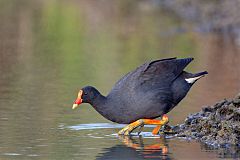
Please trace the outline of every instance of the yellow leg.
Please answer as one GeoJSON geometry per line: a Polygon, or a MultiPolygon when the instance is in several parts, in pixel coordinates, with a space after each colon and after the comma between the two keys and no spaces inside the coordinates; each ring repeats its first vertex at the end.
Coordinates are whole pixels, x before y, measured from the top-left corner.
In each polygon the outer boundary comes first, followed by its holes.
{"type": "Polygon", "coordinates": [[[142,125],[144,125],[144,119],[140,119],[128,125],[118,132],[119,135],[130,135],[131,132],[138,127],[142,125]]]}
{"type": "Polygon", "coordinates": [[[169,122],[169,120],[167,116],[168,115],[163,115],[162,120],[161,120],[163,123],[159,125],[158,125],[153,129],[152,134],[157,135],[159,132],[161,128],[161,127],[169,122]]]}
{"type": "Polygon", "coordinates": [[[152,133],[153,135],[157,135],[159,132],[162,126],[163,125],[158,125],[153,129],[152,133]]]}
{"type": "Polygon", "coordinates": [[[153,134],[157,134],[159,131],[161,127],[162,126],[166,124],[167,122],[168,124],[168,117],[165,115],[163,115],[162,120],[148,119],[140,119],[128,125],[118,132],[119,135],[130,135],[131,132],[135,129],[140,126],[147,125],[159,125],[156,128],[154,128],[153,133],[153,134]]]}

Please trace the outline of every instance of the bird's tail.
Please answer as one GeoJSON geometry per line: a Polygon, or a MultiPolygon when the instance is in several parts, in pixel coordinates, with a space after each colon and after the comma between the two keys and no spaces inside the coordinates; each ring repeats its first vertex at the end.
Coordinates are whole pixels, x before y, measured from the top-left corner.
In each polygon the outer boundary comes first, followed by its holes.
{"type": "Polygon", "coordinates": [[[202,71],[204,72],[200,72],[195,74],[187,74],[185,77],[185,79],[188,83],[193,84],[194,83],[199,79],[205,76],[205,74],[209,74],[208,73],[207,71],[202,71]]]}

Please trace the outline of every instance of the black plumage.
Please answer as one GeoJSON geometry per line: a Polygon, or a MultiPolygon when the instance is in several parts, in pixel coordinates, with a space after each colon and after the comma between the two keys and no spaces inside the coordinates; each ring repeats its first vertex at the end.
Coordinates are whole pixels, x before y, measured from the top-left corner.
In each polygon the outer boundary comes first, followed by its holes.
{"type": "Polygon", "coordinates": [[[179,59],[173,58],[168,58],[149,62],[142,65],[133,71],[128,73],[117,82],[109,93],[106,97],[100,94],[100,93],[96,88],[89,86],[82,88],[83,93],[82,97],[83,103],[89,103],[103,116],[109,120],[114,122],[127,124],[135,121],[139,119],[153,119],[161,116],[167,113],[177,105],[186,95],[191,87],[196,81],[207,73],[206,71],[195,74],[188,73],[183,69],[194,59],[192,58],[179,59]]]}

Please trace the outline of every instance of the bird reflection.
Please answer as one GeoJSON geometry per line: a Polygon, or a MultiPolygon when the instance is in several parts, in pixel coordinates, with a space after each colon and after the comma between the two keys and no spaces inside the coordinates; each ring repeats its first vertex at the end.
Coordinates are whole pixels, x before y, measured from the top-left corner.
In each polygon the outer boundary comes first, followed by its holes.
{"type": "Polygon", "coordinates": [[[98,160],[101,159],[107,160],[109,159],[114,160],[118,159],[125,160],[129,159],[133,160],[150,159],[157,159],[170,160],[169,154],[169,150],[164,137],[146,138],[145,138],[141,136],[119,136],[119,140],[123,143],[114,146],[110,148],[105,148],[103,153],[97,157],[98,160]]]}
{"type": "Polygon", "coordinates": [[[166,159],[170,159],[167,157],[168,153],[168,147],[166,144],[166,142],[164,136],[163,136],[156,138],[152,138],[153,142],[149,144],[144,144],[144,138],[141,136],[134,137],[124,136],[120,136],[119,138],[127,147],[135,149],[136,151],[141,153],[144,158],[154,159],[157,158],[166,159]]]}

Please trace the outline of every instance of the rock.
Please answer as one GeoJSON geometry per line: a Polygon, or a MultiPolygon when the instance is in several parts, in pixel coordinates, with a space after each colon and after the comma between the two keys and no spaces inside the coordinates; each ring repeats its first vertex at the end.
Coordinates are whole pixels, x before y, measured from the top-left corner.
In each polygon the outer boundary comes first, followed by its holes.
{"type": "Polygon", "coordinates": [[[171,128],[177,133],[175,136],[180,137],[184,137],[192,139],[197,139],[211,145],[216,146],[236,145],[240,146],[240,92],[234,99],[230,100],[225,99],[217,103],[212,106],[205,106],[200,112],[189,115],[185,120],[184,124],[181,124],[171,128]]]}
{"type": "Polygon", "coordinates": [[[235,97],[234,99],[240,99],[240,93],[238,93],[235,97]]]}
{"type": "Polygon", "coordinates": [[[202,112],[205,112],[203,113],[208,112],[213,112],[214,110],[215,109],[209,106],[205,107],[202,109],[202,112]]]}
{"type": "Polygon", "coordinates": [[[238,99],[234,99],[233,102],[235,105],[239,105],[240,103],[240,98],[238,99]]]}

